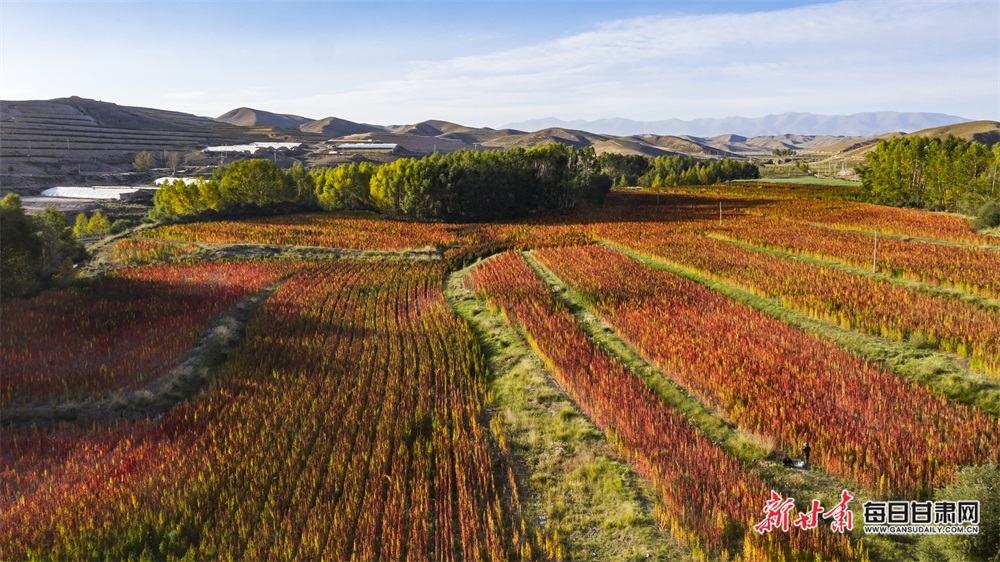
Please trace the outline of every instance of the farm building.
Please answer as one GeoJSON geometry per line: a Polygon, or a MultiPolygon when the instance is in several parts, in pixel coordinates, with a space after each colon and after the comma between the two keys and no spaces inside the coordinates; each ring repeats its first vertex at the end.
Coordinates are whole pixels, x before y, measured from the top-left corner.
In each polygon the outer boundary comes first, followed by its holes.
{"type": "Polygon", "coordinates": [[[56,197],[78,199],[99,199],[129,201],[135,198],[140,191],[135,188],[105,187],[95,186],[97,187],[54,187],[42,191],[41,196],[46,197],[56,197]]]}

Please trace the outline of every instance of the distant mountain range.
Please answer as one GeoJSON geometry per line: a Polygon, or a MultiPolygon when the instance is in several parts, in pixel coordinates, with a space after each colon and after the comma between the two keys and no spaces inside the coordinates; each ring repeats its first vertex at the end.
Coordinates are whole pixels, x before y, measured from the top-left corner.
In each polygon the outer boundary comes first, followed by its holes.
{"type": "Polygon", "coordinates": [[[907,113],[883,111],[860,113],[849,115],[824,115],[791,112],[757,118],[734,117],[697,119],[688,121],[677,119],[643,122],[620,118],[586,121],[582,120],[566,121],[551,117],[507,124],[505,128],[534,131],[552,128],[570,128],[601,134],[624,136],[647,134],[709,137],[730,134],[752,137],[790,134],[799,135],[870,136],[891,132],[907,132],[971,121],[961,117],[937,113],[907,113]]]}

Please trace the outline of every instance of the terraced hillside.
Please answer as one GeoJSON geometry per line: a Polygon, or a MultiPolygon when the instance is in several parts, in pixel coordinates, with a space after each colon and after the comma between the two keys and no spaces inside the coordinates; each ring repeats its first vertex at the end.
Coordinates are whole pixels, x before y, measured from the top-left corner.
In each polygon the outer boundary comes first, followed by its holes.
{"type": "MultiPolygon", "coordinates": [[[[122,106],[110,103],[73,97],[46,101],[0,101],[0,154],[3,164],[0,174],[0,183],[5,187],[45,187],[57,182],[81,183],[88,180],[116,183],[114,175],[131,173],[133,159],[137,153],[146,151],[161,156],[166,152],[190,153],[209,145],[258,141],[284,136],[273,129],[237,127],[208,118],[177,112],[122,106]]],[[[126,182],[131,180],[126,177],[120,180],[126,182]]]]}

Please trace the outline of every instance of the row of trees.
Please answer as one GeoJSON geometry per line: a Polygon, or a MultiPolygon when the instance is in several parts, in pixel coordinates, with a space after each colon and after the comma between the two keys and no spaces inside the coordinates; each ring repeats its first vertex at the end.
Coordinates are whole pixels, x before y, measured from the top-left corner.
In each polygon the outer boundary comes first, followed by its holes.
{"type": "Polygon", "coordinates": [[[391,216],[419,220],[480,221],[518,217],[545,210],[566,209],[603,201],[611,187],[611,180],[599,171],[596,154],[592,148],[577,150],[562,144],[550,144],[545,146],[483,152],[464,150],[449,154],[436,154],[420,159],[405,158],[377,167],[365,164],[356,164],[329,171],[316,173],[318,198],[325,209],[373,208],[391,216]]]}
{"type": "Polygon", "coordinates": [[[227,167],[219,167],[210,179],[188,185],[180,181],[161,187],[154,198],[153,218],[185,215],[243,207],[270,207],[283,204],[292,204],[305,208],[377,210],[389,216],[419,220],[477,221],[517,217],[544,210],[569,208],[602,201],[611,187],[611,180],[601,172],[597,156],[592,148],[577,150],[559,143],[544,146],[485,152],[465,150],[449,154],[436,153],[421,159],[405,158],[386,164],[355,163],[333,168],[317,168],[307,172],[299,164],[284,172],[267,160],[237,161],[227,167]]]}
{"type": "Polygon", "coordinates": [[[154,197],[154,207],[150,214],[153,219],[197,214],[207,211],[223,211],[229,209],[248,207],[271,207],[282,204],[300,205],[309,208],[316,205],[313,179],[301,164],[296,164],[285,172],[266,159],[237,160],[228,166],[216,168],[211,178],[190,183],[179,180],[162,186],[154,197]]]}
{"type": "Polygon", "coordinates": [[[862,198],[873,203],[971,214],[1000,199],[1000,144],[990,148],[978,142],[972,142],[950,136],[945,139],[906,136],[880,141],[874,150],[868,153],[865,164],[860,171],[862,182],[862,198]]]}
{"type": "Polygon", "coordinates": [[[686,185],[707,185],[737,179],[759,179],[759,169],[755,164],[733,160],[703,160],[681,155],[652,158],[640,155],[598,154],[591,148],[576,150],[560,143],[536,147],[489,151],[464,150],[449,154],[436,153],[421,159],[405,158],[386,164],[354,163],[332,168],[315,168],[307,172],[299,163],[284,172],[267,160],[243,160],[217,169],[210,179],[190,184],[179,182],[161,187],[154,199],[153,219],[246,207],[271,207],[282,205],[331,210],[377,210],[389,216],[417,220],[480,221],[518,217],[545,210],[564,209],[602,201],[612,186],[666,187],[686,185]]]}
{"type": "Polygon", "coordinates": [[[9,194],[0,201],[0,274],[0,298],[5,299],[32,295],[50,286],[61,285],[73,279],[74,263],[86,257],[86,251],[74,238],[72,229],[68,227],[65,217],[51,206],[36,217],[25,214],[19,195],[9,194]]]}
{"type": "Polygon", "coordinates": [[[761,176],[758,166],[752,163],[729,159],[717,160],[703,160],[683,155],[662,156],[654,158],[640,155],[625,155],[606,153],[598,157],[601,171],[613,179],[615,187],[637,186],[642,187],[673,187],[687,185],[709,185],[737,179],[757,179],[761,176]]]}

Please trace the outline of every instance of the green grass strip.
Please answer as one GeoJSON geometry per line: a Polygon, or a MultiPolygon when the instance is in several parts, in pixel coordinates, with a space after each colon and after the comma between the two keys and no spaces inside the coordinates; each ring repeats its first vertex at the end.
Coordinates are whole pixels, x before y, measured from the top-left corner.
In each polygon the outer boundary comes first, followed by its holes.
{"type": "Polygon", "coordinates": [[[604,435],[578,408],[549,374],[517,329],[509,325],[505,317],[465,286],[464,281],[476,264],[448,275],[445,296],[451,307],[469,324],[484,350],[492,377],[488,384],[490,399],[489,409],[500,415],[511,452],[525,512],[536,526],[561,543],[565,560],[677,560],[687,558],[666,532],[659,530],[652,515],[653,500],[651,491],[628,465],[619,461],[604,435]]]}

